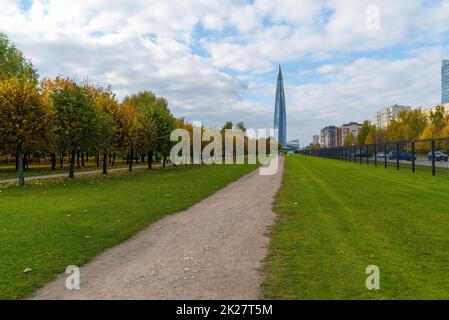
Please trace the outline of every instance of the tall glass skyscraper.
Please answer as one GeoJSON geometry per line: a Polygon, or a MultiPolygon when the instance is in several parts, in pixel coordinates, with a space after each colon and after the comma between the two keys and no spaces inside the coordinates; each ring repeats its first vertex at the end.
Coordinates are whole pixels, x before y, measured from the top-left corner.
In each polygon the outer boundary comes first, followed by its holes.
{"type": "Polygon", "coordinates": [[[442,85],[442,104],[444,104],[449,103],[449,60],[443,60],[442,65],[441,73],[442,85]]]}
{"type": "Polygon", "coordinates": [[[279,66],[279,70],[277,79],[276,94],[275,106],[274,123],[274,129],[278,129],[278,143],[285,147],[287,143],[286,136],[286,112],[285,97],[282,72],[280,64],[279,66]]]}

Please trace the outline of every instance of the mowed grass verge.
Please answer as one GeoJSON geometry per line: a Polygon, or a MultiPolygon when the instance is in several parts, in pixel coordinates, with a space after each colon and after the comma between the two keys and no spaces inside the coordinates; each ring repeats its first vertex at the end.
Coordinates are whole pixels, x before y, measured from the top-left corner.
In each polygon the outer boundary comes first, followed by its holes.
{"type": "Polygon", "coordinates": [[[0,190],[0,299],[13,299],[25,297],[34,290],[64,271],[67,266],[74,265],[81,266],[106,249],[125,240],[151,223],[165,215],[185,209],[242,176],[256,169],[256,165],[215,165],[211,166],[196,166],[169,168],[165,170],[139,171],[130,176],[119,176],[101,179],[68,182],[45,186],[35,186],[22,189],[13,187],[0,190]],[[25,268],[31,268],[32,272],[24,273],[25,268]]]}
{"type": "Polygon", "coordinates": [[[286,159],[283,185],[278,194],[274,207],[280,218],[273,228],[269,254],[266,263],[266,277],[262,285],[263,297],[278,299],[449,299],[449,196],[449,179],[442,177],[433,177],[425,173],[415,175],[411,173],[333,160],[301,156],[291,156],[286,159]],[[380,267],[380,290],[367,290],[365,284],[368,275],[364,272],[369,264],[380,267]]]}

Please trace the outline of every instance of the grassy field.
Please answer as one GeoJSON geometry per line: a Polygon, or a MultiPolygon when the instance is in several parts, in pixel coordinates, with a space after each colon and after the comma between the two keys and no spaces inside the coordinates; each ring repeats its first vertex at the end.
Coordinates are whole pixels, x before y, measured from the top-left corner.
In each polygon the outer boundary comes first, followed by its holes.
{"type": "Polygon", "coordinates": [[[84,179],[44,186],[35,186],[22,189],[12,187],[0,190],[0,299],[9,299],[22,298],[60,273],[65,271],[66,266],[74,264],[80,266],[87,262],[104,250],[125,240],[151,223],[165,215],[185,209],[245,174],[255,169],[255,165],[218,165],[214,166],[198,166],[171,168],[164,170],[140,171],[128,176],[125,172],[120,176],[92,179],[84,179]],[[32,272],[24,273],[25,268],[31,268],[32,272]]]}
{"type": "Polygon", "coordinates": [[[275,204],[275,210],[280,216],[272,231],[272,240],[266,267],[266,277],[262,286],[264,298],[308,299],[449,299],[449,278],[447,273],[449,266],[449,179],[442,177],[433,177],[425,173],[414,175],[407,171],[388,170],[333,160],[299,156],[292,156],[287,159],[283,184],[275,204]],[[380,269],[380,290],[368,291],[365,286],[367,275],[365,271],[368,265],[377,265],[380,269]]]}

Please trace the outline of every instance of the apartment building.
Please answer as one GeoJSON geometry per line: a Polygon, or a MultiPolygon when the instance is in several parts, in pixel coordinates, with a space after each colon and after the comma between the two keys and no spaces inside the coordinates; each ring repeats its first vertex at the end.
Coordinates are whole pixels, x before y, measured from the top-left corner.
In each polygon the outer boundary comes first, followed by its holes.
{"type": "Polygon", "coordinates": [[[396,119],[398,115],[401,111],[407,111],[413,109],[409,106],[405,106],[396,105],[388,107],[387,107],[377,112],[376,117],[376,123],[378,128],[387,128],[389,124],[391,121],[396,119]]]}
{"type": "Polygon", "coordinates": [[[335,126],[329,126],[322,129],[321,130],[320,139],[320,143],[322,147],[329,148],[337,147],[338,145],[338,128],[335,126]]]}

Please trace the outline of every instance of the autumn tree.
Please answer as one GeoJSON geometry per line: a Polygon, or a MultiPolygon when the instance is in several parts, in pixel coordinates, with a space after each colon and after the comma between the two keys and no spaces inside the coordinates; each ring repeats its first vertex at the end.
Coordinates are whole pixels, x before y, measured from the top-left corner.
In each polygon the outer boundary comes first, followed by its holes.
{"type": "Polygon", "coordinates": [[[23,53],[14,46],[9,40],[5,34],[0,33],[0,80],[4,80],[15,77],[23,79],[32,84],[37,86],[38,80],[38,75],[37,71],[30,61],[25,57],[23,53]]]}
{"type": "Polygon", "coordinates": [[[51,98],[56,111],[57,134],[60,140],[60,144],[69,151],[71,155],[70,160],[69,178],[73,179],[76,153],[80,150],[89,148],[95,135],[98,121],[93,98],[82,90],[78,84],[72,84],[74,85],[58,88],[51,94],[51,98]]]}
{"type": "Polygon", "coordinates": [[[369,120],[365,120],[363,123],[361,130],[359,132],[357,139],[358,139],[358,143],[359,145],[363,145],[366,143],[366,139],[370,131],[371,131],[372,125],[369,120]]]}
{"type": "Polygon", "coordinates": [[[24,78],[20,79],[16,77],[0,81],[0,136],[4,147],[16,153],[18,162],[18,178],[20,187],[25,185],[24,176],[23,160],[25,153],[40,150],[45,150],[47,146],[52,144],[53,135],[52,126],[54,111],[51,106],[45,104],[36,88],[34,83],[30,82],[24,78]]]}
{"type": "Polygon", "coordinates": [[[158,152],[163,156],[165,168],[166,157],[170,152],[171,145],[170,134],[176,127],[176,120],[172,115],[168,107],[167,101],[163,98],[157,97],[151,92],[147,91],[143,91],[125,98],[123,103],[130,103],[138,107],[140,116],[141,130],[143,128],[141,140],[146,142],[143,147],[148,149],[148,167],[151,168],[153,156],[153,152],[158,152]]]}
{"type": "Polygon", "coordinates": [[[347,134],[344,141],[344,145],[346,146],[350,146],[354,145],[356,140],[352,132],[349,132],[348,136],[347,134]]]}
{"type": "Polygon", "coordinates": [[[117,126],[117,129],[119,145],[122,151],[128,154],[127,158],[128,160],[129,171],[132,171],[133,167],[133,162],[134,152],[137,145],[139,132],[141,123],[138,116],[138,106],[128,101],[124,101],[119,108],[119,114],[117,126]]]}
{"type": "Polygon", "coordinates": [[[111,150],[117,145],[119,138],[118,132],[119,128],[119,119],[120,115],[119,108],[119,103],[117,100],[115,95],[110,87],[106,88],[95,86],[86,81],[82,85],[84,92],[93,98],[96,113],[97,123],[95,129],[94,140],[92,144],[94,152],[96,153],[98,158],[102,155],[103,161],[102,170],[103,174],[107,174],[108,170],[108,157],[111,150]]]}

